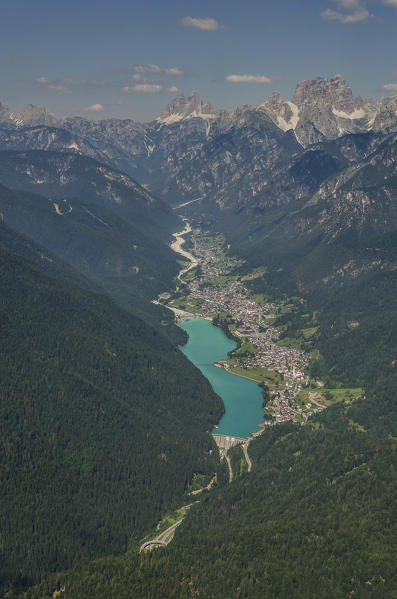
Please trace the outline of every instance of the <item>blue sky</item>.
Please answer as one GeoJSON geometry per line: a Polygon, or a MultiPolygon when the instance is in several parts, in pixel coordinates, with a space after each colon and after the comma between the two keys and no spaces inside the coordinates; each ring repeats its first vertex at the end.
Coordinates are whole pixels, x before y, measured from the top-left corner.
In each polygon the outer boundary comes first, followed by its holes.
{"type": "Polygon", "coordinates": [[[299,80],[342,73],[352,86],[355,95],[370,97],[397,92],[397,0],[276,0],[183,1],[70,0],[66,3],[46,0],[15,0],[3,4],[0,28],[0,100],[16,110],[28,103],[44,105],[58,116],[82,115],[90,118],[127,117],[137,120],[149,120],[157,116],[179,91],[186,95],[194,89],[217,107],[260,103],[275,89],[290,100],[299,80]]]}

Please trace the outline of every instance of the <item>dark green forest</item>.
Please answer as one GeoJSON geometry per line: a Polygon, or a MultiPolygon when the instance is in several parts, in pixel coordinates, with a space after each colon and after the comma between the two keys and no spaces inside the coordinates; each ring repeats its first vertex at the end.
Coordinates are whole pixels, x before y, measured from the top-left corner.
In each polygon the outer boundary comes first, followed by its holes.
{"type": "Polygon", "coordinates": [[[215,466],[216,452],[209,432],[222,413],[222,405],[198,370],[160,333],[120,308],[110,299],[76,283],[71,269],[42,249],[43,264],[37,264],[40,248],[14,234],[3,224],[5,244],[18,248],[18,256],[0,245],[0,296],[1,350],[0,433],[2,450],[0,454],[1,533],[0,586],[3,592],[33,584],[50,572],[69,567],[83,559],[124,552],[154,526],[164,512],[179,503],[195,472],[211,475],[215,466]]]}
{"type": "Polygon", "coordinates": [[[77,567],[72,571],[53,577],[50,582],[32,590],[23,597],[31,599],[51,597],[54,590],[64,589],[64,596],[70,599],[183,597],[234,598],[269,597],[306,599],[359,597],[364,598],[392,598],[397,596],[395,557],[397,547],[396,496],[397,492],[396,441],[377,437],[375,426],[364,431],[355,411],[336,407],[323,417],[317,417],[307,427],[298,427],[289,423],[270,428],[248,447],[255,469],[250,473],[244,473],[232,484],[219,487],[192,510],[171,546],[142,555],[131,552],[120,558],[111,557],[77,567]]]}
{"type": "MultiPolygon", "coordinates": [[[[337,306],[336,302],[333,310],[319,312],[320,332],[312,344],[320,351],[320,357],[312,363],[312,375],[322,377],[326,381],[364,386],[366,398],[347,405],[336,405],[314,417],[304,427],[288,423],[270,427],[248,446],[254,469],[249,474],[241,465],[241,451],[237,448],[230,453],[235,478],[230,486],[223,466],[219,469],[218,486],[193,507],[169,547],[139,555],[136,543],[122,556],[110,556],[76,565],[70,570],[57,573],[24,594],[9,595],[26,599],[44,599],[59,591],[67,599],[187,598],[192,596],[217,598],[343,599],[351,597],[389,599],[397,597],[395,558],[397,547],[397,361],[397,322],[395,313],[373,310],[372,317],[367,314],[356,328],[346,327],[346,320],[336,321],[337,306]]],[[[290,334],[299,329],[304,314],[314,306],[305,303],[285,318],[290,334]]]]}

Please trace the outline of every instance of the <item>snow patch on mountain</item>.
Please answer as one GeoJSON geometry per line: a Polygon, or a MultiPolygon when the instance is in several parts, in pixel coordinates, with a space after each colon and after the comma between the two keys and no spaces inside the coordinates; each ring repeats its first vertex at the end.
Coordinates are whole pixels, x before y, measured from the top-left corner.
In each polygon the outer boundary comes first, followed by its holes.
{"type": "Polygon", "coordinates": [[[332,111],[334,115],[341,118],[353,120],[365,118],[366,117],[368,113],[362,108],[354,110],[351,114],[350,112],[350,114],[340,110],[338,110],[334,107],[333,106],[332,111]]]}

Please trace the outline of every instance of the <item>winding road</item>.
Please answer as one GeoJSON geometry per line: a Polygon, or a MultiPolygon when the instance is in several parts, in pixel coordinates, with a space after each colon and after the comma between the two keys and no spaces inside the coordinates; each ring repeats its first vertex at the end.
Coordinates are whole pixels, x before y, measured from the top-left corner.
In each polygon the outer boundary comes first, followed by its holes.
{"type": "Polygon", "coordinates": [[[242,444],[242,447],[244,454],[248,467],[248,472],[251,472],[252,467],[252,463],[249,457],[248,452],[248,446],[249,442],[242,444]]]}
{"type": "Polygon", "coordinates": [[[230,459],[228,455],[225,452],[224,456],[226,460],[228,466],[229,472],[229,485],[233,480],[233,472],[230,459]]]}
{"type": "Polygon", "coordinates": [[[139,551],[142,552],[146,550],[151,550],[156,547],[168,545],[171,541],[173,539],[176,528],[182,523],[186,515],[186,513],[191,506],[198,502],[197,501],[190,504],[183,506],[185,512],[178,521],[173,524],[161,533],[155,538],[145,542],[142,544],[139,551]]]}

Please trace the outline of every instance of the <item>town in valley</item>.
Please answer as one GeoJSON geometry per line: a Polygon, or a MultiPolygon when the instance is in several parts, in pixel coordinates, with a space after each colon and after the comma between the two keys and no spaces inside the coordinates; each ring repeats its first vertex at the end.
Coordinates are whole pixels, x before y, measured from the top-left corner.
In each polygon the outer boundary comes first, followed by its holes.
{"type": "MultiPolygon", "coordinates": [[[[324,409],[329,403],[324,395],[322,381],[311,381],[308,372],[310,357],[308,352],[288,344],[288,340],[283,340],[282,329],[276,324],[280,315],[288,309],[287,301],[269,301],[266,297],[253,293],[249,288],[249,282],[263,274],[264,269],[257,269],[243,276],[237,274],[244,263],[229,254],[222,235],[209,235],[198,229],[191,230],[189,225],[183,234],[188,230],[190,248],[181,252],[191,263],[184,264],[176,291],[173,295],[165,294],[159,298],[180,317],[184,312],[209,318],[237,341],[238,345],[228,358],[216,364],[233,374],[250,378],[264,386],[265,425],[286,421],[305,422],[308,417],[324,409]]],[[[331,396],[327,393],[329,401],[331,396]]]]}

